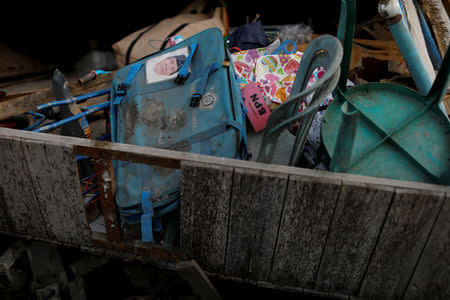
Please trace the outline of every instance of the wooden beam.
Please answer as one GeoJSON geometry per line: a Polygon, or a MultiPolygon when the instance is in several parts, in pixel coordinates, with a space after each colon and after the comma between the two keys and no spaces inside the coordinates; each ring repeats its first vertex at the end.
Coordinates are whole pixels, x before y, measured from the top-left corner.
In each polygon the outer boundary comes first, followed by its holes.
{"type": "Polygon", "coordinates": [[[409,28],[412,37],[415,43],[421,57],[426,70],[428,76],[431,80],[433,82],[436,76],[434,70],[431,60],[428,54],[424,37],[420,24],[419,18],[418,17],[417,12],[413,3],[412,0],[402,0],[403,5],[405,13],[405,18],[409,28]]]}
{"type": "Polygon", "coordinates": [[[27,234],[15,233],[7,231],[0,231],[0,235],[8,236],[22,239],[28,241],[35,240],[49,243],[53,245],[60,246],[77,248],[83,251],[97,255],[104,255],[119,258],[125,261],[136,261],[152,265],[159,268],[167,269],[169,263],[179,261],[179,252],[175,249],[169,248],[159,245],[144,243],[139,241],[129,242],[123,241],[120,243],[113,243],[108,240],[106,234],[95,232],[93,234],[93,243],[89,246],[84,246],[76,243],[59,241],[47,238],[43,238],[27,234]]]}
{"type": "Polygon", "coordinates": [[[0,139],[0,151],[1,155],[0,166],[0,230],[8,230],[15,232],[34,235],[42,237],[48,237],[46,226],[42,213],[33,184],[31,175],[26,161],[26,157],[23,151],[22,143],[19,139],[8,138],[4,139],[0,139]]]}
{"type": "Polygon", "coordinates": [[[424,14],[431,25],[433,31],[435,35],[437,44],[443,58],[450,44],[450,21],[448,13],[446,10],[446,8],[450,7],[450,0],[420,0],[419,3],[424,14]]]}
{"type": "Polygon", "coordinates": [[[190,153],[133,145],[100,141],[94,141],[85,139],[41,133],[37,133],[19,130],[4,128],[0,128],[0,139],[11,138],[18,138],[27,141],[44,141],[50,144],[70,146],[74,148],[75,154],[96,157],[113,160],[122,160],[166,167],[179,168],[182,161],[211,164],[215,165],[242,168],[258,171],[267,171],[271,173],[305,176],[312,179],[325,178],[351,181],[376,185],[380,185],[426,191],[430,190],[446,192],[450,192],[450,186],[439,185],[423,183],[372,177],[366,176],[331,172],[277,165],[252,162],[248,161],[190,153]]]}
{"type": "MultiPolygon", "coordinates": [[[[365,39],[361,39],[355,38],[352,48],[352,53],[350,65],[350,71],[356,67],[360,66],[362,58],[369,57],[385,61],[393,61],[401,63],[405,62],[403,57],[395,41],[373,40],[365,39]]],[[[310,43],[304,43],[299,46],[299,51],[304,52],[309,44],[310,43]]]]}
{"type": "Polygon", "coordinates": [[[371,298],[390,299],[401,298],[408,286],[412,275],[441,208],[444,200],[445,194],[432,191],[418,193],[414,191],[402,189],[396,189],[394,197],[373,253],[358,295],[362,298],[371,298]]]}
{"type": "Polygon", "coordinates": [[[57,240],[78,243],[82,245],[91,245],[91,234],[84,207],[84,201],[81,192],[77,167],[73,151],[71,145],[57,145],[40,141],[23,141],[23,150],[25,159],[31,178],[32,185],[36,195],[49,237],[57,240]]]}
{"type": "Polygon", "coordinates": [[[93,163],[95,171],[97,184],[98,184],[99,188],[102,211],[105,223],[106,231],[109,240],[116,242],[121,242],[121,234],[119,220],[117,213],[115,198],[115,181],[112,162],[111,160],[105,160],[101,158],[94,158],[93,163]]]}
{"type": "Polygon", "coordinates": [[[269,281],[270,271],[275,248],[288,179],[288,175],[269,172],[249,170],[235,167],[234,171],[227,246],[225,269],[225,274],[262,281],[269,281]]]}
{"type": "Polygon", "coordinates": [[[290,175],[279,231],[269,282],[279,285],[300,286],[304,288],[314,288],[314,284],[320,263],[323,250],[325,245],[330,224],[339,194],[341,184],[341,180],[320,179],[312,181],[304,177],[290,175]]]}
{"type": "Polygon", "coordinates": [[[178,249],[173,248],[169,248],[164,246],[152,243],[144,243],[138,240],[132,241],[127,241],[123,240],[119,243],[113,242],[110,241],[106,234],[97,232],[92,232],[92,245],[96,248],[102,248],[112,250],[124,254],[124,258],[131,257],[135,256],[139,261],[143,259],[157,262],[161,265],[161,261],[172,262],[176,262],[180,260],[180,255],[178,249]]]}
{"type": "Polygon", "coordinates": [[[382,226],[394,193],[394,189],[389,187],[374,187],[369,185],[343,182],[328,236],[316,282],[316,289],[323,291],[334,292],[352,295],[357,295],[359,287],[371,258],[371,255],[381,231],[382,226]]]}
{"type": "Polygon", "coordinates": [[[180,249],[183,260],[195,259],[206,271],[217,272],[224,272],[225,264],[225,252],[227,240],[233,172],[233,168],[206,164],[202,163],[183,162],[181,168],[181,187],[180,210],[180,249]]]}
{"type": "Polygon", "coordinates": [[[449,115],[450,117],[450,94],[446,94],[443,100],[444,106],[447,113],[447,115],[449,115]]]}
{"type": "Polygon", "coordinates": [[[429,239],[406,292],[405,299],[450,299],[450,275],[449,277],[450,263],[450,194],[446,194],[446,199],[429,239]]]}
{"type": "MultiPolygon", "coordinates": [[[[38,105],[50,102],[55,100],[54,97],[52,87],[34,92],[23,94],[19,94],[18,97],[5,97],[4,99],[0,99],[0,120],[3,120],[9,117],[19,115],[34,109],[38,105]]],[[[78,82],[71,82],[69,85],[74,96],[88,92],[92,90],[101,88],[101,87],[105,88],[109,87],[115,72],[111,72],[100,76],[96,79],[81,86],[78,82]]]]}

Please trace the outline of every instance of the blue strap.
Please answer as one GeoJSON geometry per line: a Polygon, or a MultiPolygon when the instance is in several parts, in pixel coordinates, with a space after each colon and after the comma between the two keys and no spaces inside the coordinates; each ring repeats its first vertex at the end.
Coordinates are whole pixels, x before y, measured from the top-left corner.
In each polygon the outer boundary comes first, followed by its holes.
{"type": "Polygon", "coordinates": [[[233,127],[238,130],[241,136],[241,143],[239,147],[239,151],[238,156],[239,159],[245,159],[247,158],[248,150],[248,143],[246,134],[246,130],[242,124],[235,120],[230,120],[226,121],[227,125],[233,127]]]}
{"type": "Polygon", "coordinates": [[[279,54],[280,51],[283,51],[285,55],[286,54],[291,54],[296,52],[297,50],[297,44],[293,41],[289,40],[285,40],[276,50],[271,53],[274,54],[279,54]],[[289,43],[291,43],[293,47],[290,51],[286,48],[289,43]]]}
{"type": "Polygon", "coordinates": [[[113,102],[114,105],[118,105],[121,104],[126,94],[126,92],[131,82],[142,66],[144,64],[134,64],[130,66],[130,69],[125,81],[117,86],[116,95],[116,96],[113,102]]]}
{"type": "Polygon", "coordinates": [[[213,73],[218,69],[217,63],[215,62],[209,66],[206,70],[204,70],[200,78],[198,79],[197,79],[195,92],[192,96],[190,105],[191,107],[195,107],[199,105],[200,100],[202,97],[205,91],[207,84],[209,76],[213,73]]]}
{"type": "Polygon", "coordinates": [[[177,76],[175,80],[177,84],[182,84],[185,82],[189,75],[190,74],[189,69],[193,56],[197,47],[197,42],[193,42],[190,46],[190,52],[188,56],[180,69],[177,76]]]}
{"type": "Polygon", "coordinates": [[[141,217],[141,228],[142,242],[153,242],[153,231],[152,220],[154,213],[152,201],[152,189],[142,190],[140,195],[141,199],[141,204],[143,213],[141,217]]]}

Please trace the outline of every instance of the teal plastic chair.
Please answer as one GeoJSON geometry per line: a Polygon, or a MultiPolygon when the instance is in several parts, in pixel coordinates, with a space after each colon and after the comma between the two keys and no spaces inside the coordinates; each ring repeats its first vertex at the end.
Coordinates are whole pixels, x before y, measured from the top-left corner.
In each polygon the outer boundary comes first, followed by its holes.
{"type": "Polygon", "coordinates": [[[294,144],[288,165],[297,166],[311,125],[320,105],[336,86],[340,75],[340,64],[342,59],[343,53],[342,47],[338,39],[330,35],[325,35],[317,38],[311,42],[304,53],[299,66],[289,99],[274,110],[271,114],[267,122],[264,135],[257,160],[259,162],[270,163],[272,159],[279,135],[285,128],[292,125],[301,120],[301,122],[297,130],[294,144]],[[310,88],[306,88],[308,82],[316,67],[324,67],[326,71],[321,79],[317,80],[310,88]],[[302,99],[306,98],[313,93],[311,101],[307,109],[303,113],[298,113],[298,109],[302,99]]]}
{"type": "Polygon", "coordinates": [[[344,51],[339,82],[333,94],[333,100],[325,112],[322,127],[322,142],[331,160],[330,170],[334,171],[403,180],[442,184],[450,184],[450,124],[447,117],[439,107],[449,84],[450,72],[450,50],[448,50],[433,85],[426,96],[412,89],[394,84],[374,82],[348,88],[346,84],[351,55],[355,21],[355,0],[342,0],[340,22],[337,36],[343,44],[344,51]]]}

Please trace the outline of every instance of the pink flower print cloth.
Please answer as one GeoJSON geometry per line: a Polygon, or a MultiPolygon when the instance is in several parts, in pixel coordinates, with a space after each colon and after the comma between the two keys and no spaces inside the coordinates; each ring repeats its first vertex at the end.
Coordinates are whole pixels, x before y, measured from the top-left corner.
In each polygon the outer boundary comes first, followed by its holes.
{"type": "Polygon", "coordinates": [[[270,100],[268,104],[272,111],[274,109],[280,104],[287,100],[292,88],[302,55],[302,52],[297,51],[296,53],[292,54],[268,55],[262,56],[257,59],[255,63],[255,82],[262,89],[266,99],[270,100]]]}
{"type": "Polygon", "coordinates": [[[262,56],[267,55],[268,51],[267,48],[259,48],[257,49],[252,49],[238,52],[231,54],[231,56],[235,69],[237,75],[240,81],[241,87],[243,87],[248,84],[249,81],[254,81],[254,68],[256,59],[262,56]]]}

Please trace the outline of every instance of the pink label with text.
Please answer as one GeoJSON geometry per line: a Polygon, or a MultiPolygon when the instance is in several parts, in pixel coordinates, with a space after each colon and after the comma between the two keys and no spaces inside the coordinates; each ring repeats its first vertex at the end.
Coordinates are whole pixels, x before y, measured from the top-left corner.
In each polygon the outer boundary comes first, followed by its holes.
{"type": "Polygon", "coordinates": [[[249,82],[245,87],[241,88],[241,92],[244,105],[247,110],[247,115],[255,131],[258,132],[265,128],[266,124],[271,112],[258,86],[253,82],[249,82]]]}

